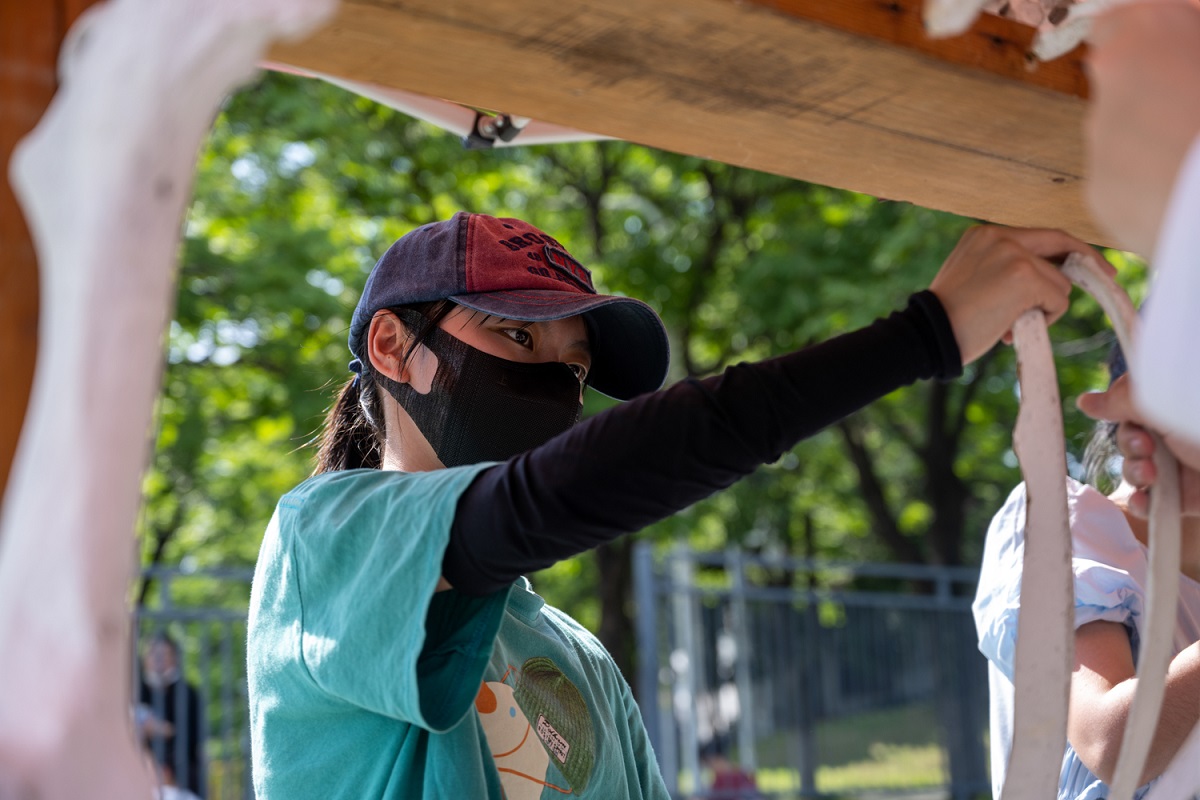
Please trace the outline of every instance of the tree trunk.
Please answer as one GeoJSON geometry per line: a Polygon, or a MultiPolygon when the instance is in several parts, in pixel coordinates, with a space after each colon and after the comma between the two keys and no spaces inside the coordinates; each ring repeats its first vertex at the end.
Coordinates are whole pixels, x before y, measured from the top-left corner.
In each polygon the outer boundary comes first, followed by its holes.
{"type": "MultiPolygon", "coordinates": [[[[969,491],[953,470],[961,441],[958,427],[950,424],[951,386],[941,382],[931,384],[928,393],[926,443],[919,454],[924,466],[926,498],[933,510],[933,519],[929,531],[931,562],[945,566],[960,565],[969,491]]],[[[965,800],[977,786],[987,786],[987,774],[982,741],[983,723],[971,691],[972,679],[982,667],[981,659],[973,652],[958,657],[931,659],[935,672],[936,704],[944,738],[953,800],[965,800]]],[[[955,653],[951,643],[971,638],[970,624],[954,614],[934,623],[934,638],[940,653],[955,653]]]]}
{"type": "Polygon", "coordinates": [[[920,455],[925,468],[925,494],[934,514],[928,536],[932,547],[931,562],[954,567],[960,564],[968,493],[966,486],[953,471],[958,451],[959,440],[948,423],[950,388],[948,384],[936,382],[930,385],[928,395],[927,444],[920,455]]]}
{"type": "Polygon", "coordinates": [[[862,497],[871,519],[873,530],[901,563],[924,563],[925,559],[918,545],[900,531],[897,520],[886,499],[883,485],[878,476],[871,453],[862,439],[857,425],[849,419],[838,424],[848,455],[858,474],[862,497]]]}
{"type": "Polygon", "coordinates": [[[601,606],[601,618],[597,636],[612,656],[621,672],[632,685],[634,677],[635,655],[634,625],[628,600],[632,590],[632,541],[630,537],[622,537],[597,549],[595,555],[599,576],[599,591],[601,606]]]}
{"type": "MultiPolygon", "coordinates": [[[[878,475],[874,453],[864,444],[857,422],[845,421],[839,425],[849,457],[859,475],[862,495],[876,533],[902,562],[960,565],[969,490],[953,471],[961,441],[959,425],[949,423],[953,388],[948,384],[934,383],[928,388],[926,412],[926,441],[914,451],[922,465],[924,498],[934,514],[925,538],[929,546],[922,548],[901,532],[878,475]]],[[[972,652],[959,658],[931,658],[931,666],[935,673],[934,702],[945,742],[953,799],[966,798],[975,787],[986,786],[986,766],[982,741],[983,719],[971,689],[973,670],[982,667],[972,652]]],[[[962,640],[947,630],[947,621],[939,618],[931,621],[938,653],[953,653],[952,643],[962,640]]]]}

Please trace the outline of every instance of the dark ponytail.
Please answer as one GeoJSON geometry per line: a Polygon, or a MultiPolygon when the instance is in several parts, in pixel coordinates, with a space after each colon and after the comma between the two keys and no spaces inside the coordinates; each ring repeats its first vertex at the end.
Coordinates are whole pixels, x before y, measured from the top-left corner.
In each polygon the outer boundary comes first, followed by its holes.
{"type": "Polygon", "coordinates": [[[380,423],[379,400],[374,388],[373,376],[367,374],[369,368],[364,365],[363,374],[352,379],[343,386],[334,404],[327,415],[320,443],[314,475],[335,471],[354,469],[379,469],[382,461],[381,443],[384,437],[383,427],[380,423]],[[365,404],[373,407],[370,414],[365,404]]]}
{"type": "MultiPolygon", "coordinates": [[[[364,332],[356,352],[363,353],[361,373],[350,380],[342,387],[335,402],[327,414],[321,436],[314,475],[335,471],[355,469],[379,469],[382,464],[383,446],[387,435],[382,406],[377,389],[376,372],[365,354],[368,331],[364,332]]],[[[422,315],[405,358],[426,338],[429,330],[435,327],[456,307],[449,299],[390,309],[395,313],[411,308],[422,315]]]]}

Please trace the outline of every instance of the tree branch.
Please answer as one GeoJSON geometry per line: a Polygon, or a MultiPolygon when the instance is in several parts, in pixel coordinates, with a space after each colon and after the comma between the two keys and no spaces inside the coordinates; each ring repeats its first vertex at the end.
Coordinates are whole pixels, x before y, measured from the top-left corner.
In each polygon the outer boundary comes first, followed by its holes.
{"type": "Polygon", "coordinates": [[[726,351],[711,365],[702,365],[695,360],[692,354],[690,344],[695,328],[695,313],[707,289],[709,280],[715,272],[722,251],[729,242],[730,229],[736,226],[741,236],[745,237],[745,222],[752,204],[750,197],[738,194],[722,184],[720,178],[710,165],[704,163],[699,170],[706,180],[713,203],[713,221],[704,249],[693,267],[693,279],[688,296],[681,333],[681,346],[686,373],[691,377],[706,374],[720,366],[729,355],[726,351]],[[722,201],[729,207],[726,213],[721,213],[722,201]]]}
{"type": "Polygon", "coordinates": [[[886,499],[882,484],[876,472],[872,455],[863,441],[856,425],[848,419],[837,424],[848,454],[858,474],[863,499],[873,523],[873,527],[881,539],[902,563],[924,563],[923,554],[915,542],[902,534],[886,499]]]}
{"type": "Polygon", "coordinates": [[[966,424],[967,410],[978,388],[983,382],[984,377],[1000,351],[998,346],[993,348],[976,361],[974,378],[966,384],[961,394],[958,406],[953,416],[953,421],[948,432],[948,439],[956,448],[966,424]]]}
{"type": "MultiPolygon", "coordinates": [[[[185,512],[185,504],[182,498],[186,495],[186,491],[177,484],[172,492],[176,496],[177,502],[167,523],[156,527],[153,533],[155,541],[154,548],[146,568],[158,566],[161,562],[167,546],[181,525],[185,512]]],[[[152,577],[144,577],[138,593],[137,608],[143,607],[147,601],[153,581],[152,577]]]]}
{"type": "Polygon", "coordinates": [[[919,455],[922,449],[917,432],[902,422],[884,403],[875,403],[871,409],[871,413],[878,415],[879,423],[895,438],[899,440],[914,453],[919,455]]]}

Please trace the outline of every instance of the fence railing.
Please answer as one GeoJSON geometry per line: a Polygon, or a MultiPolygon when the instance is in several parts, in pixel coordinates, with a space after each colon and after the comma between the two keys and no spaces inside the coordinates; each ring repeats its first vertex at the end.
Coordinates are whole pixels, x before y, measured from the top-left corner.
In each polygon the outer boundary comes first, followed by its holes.
{"type": "MultiPolygon", "coordinates": [[[[675,798],[736,799],[756,796],[744,790],[713,792],[711,778],[718,753],[755,780],[763,795],[781,798],[831,796],[924,794],[962,798],[988,794],[986,661],[977,653],[969,603],[977,573],[971,569],[872,564],[844,564],[752,556],[738,552],[698,553],[679,548],[658,556],[645,544],[636,547],[634,570],[639,669],[636,681],[642,709],[663,773],[675,798]]],[[[156,759],[172,764],[176,782],[209,800],[252,799],[245,671],[246,615],[250,570],[189,571],[157,568],[144,576],[154,584],[153,601],[137,615],[132,694],[156,718],[171,718],[176,737],[149,737],[156,759]],[[143,663],[153,640],[165,631],[178,648],[181,682],[159,691],[143,686],[143,663]]]]}
{"type": "Polygon", "coordinates": [[[649,544],[636,547],[634,571],[639,665],[637,684],[647,726],[669,787],[677,798],[758,797],[749,791],[714,792],[713,767],[755,779],[759,791],[773,798],[922,793],[959,798],[990,794],[987,771],[987,680],[985,659],[978,654],[969,601],[978,573],[971,569],[879,564],[821,563],[797,559],[753,557],[736,551],[701,554],[680,547],[657,559],[649,544]]]}

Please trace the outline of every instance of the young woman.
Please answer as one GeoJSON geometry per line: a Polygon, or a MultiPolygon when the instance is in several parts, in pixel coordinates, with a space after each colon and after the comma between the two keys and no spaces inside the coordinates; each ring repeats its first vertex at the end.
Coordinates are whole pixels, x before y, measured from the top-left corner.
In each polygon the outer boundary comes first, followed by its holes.
{"type": "Polygon", "coordinates": [[[924,378],[951,379],[1003,336],[1020,313],[1039,306],[1053,319],[1066,309],[1070,285],[1048,259],[1088,246],[1060,232],[977,228],[967,234],[927,290],[912,297],[907,308],[866,328],[798,352],[659,391],[668,365],[667,336],[654,311],[636,300],[596,294],[588,272],[553,238],[519,220],[462,214],[403,236],[376,264],[351,322],[353,373],[330,415],[315,476],[282,498],[264,538],[251,595],[248,659],[255,789],[260,800],[305,798],[550,798],[567,794],[609,800],[668,796],[629,689],[599,642],[567,616],[543,603],[521,576],[664,518],[775,459],[801,439],[902,385],[924,378]],[[629,402],[577,425],[584,386],[629,402]]]}
{"type": "MultiPolygon", "coordinates": [[[[1075,668],[1072,674],[1067,739],[1057,800],[1094,800],[1107,797],[1122,740],[1125,719],[1136,687],[1135,664],[1142,629],[1148,573],[1146,521],[1130,510],[1134,487],[1124,482],[1107,498],[1090,486],[1068,480],[1068,503],[1072,537],[1075,604],[1075,668]]],[[[1014,490],[989,527],[974,610],[979,636],[979,648],[989,661],[993,793],[999,799],[1012,744],[1013,670],[1023,554],[1026,499],[1023,483],[1014,490]]],[[[1184,512],[1179,606],[1172,661],[1162,713],[1138,797],[1146,793],[1148,782],[1163,772],[1200,716],[1200,537],[1200,517],[1184,512]]],[[[1093,479],[1103,473],[1116,455],[1116,424],[1100,423],[1085,458],[1093,479]]],[[[1114,381],[1125,372],[1124,360],[1118,348],[1109,360],[1110,374],[1114,381]]]]}

